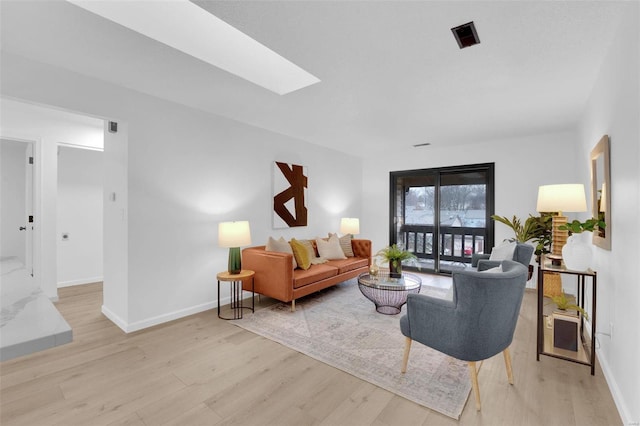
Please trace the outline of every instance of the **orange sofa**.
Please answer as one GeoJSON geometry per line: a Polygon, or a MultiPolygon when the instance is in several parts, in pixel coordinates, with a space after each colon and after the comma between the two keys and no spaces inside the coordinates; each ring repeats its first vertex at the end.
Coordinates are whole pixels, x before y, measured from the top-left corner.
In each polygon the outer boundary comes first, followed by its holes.
{"type": "MultiPolygon", "coordinates": [[[[325,263],[313,265],[307,270],[297,269],[292,269],[292,254],[264,250],[265,246],[248,247],[242,250],[242,264],[244,269],[255,271],[254,282],[255,292],[284,302],[291,302],[291,310],[295,312],[295,300],[302,297],[352,278],[356,277],[363,272],[368,272],[371,261],[371,241],[362,239],[352,239],[351,244],[355,256],[340,260],[330,260],[325,263]]],[[[244,282],[244,289],[251,291],[250,282],[244,282]]],[[[317,249],[313,240],[312,243],[317,254],[317,249]]]]}

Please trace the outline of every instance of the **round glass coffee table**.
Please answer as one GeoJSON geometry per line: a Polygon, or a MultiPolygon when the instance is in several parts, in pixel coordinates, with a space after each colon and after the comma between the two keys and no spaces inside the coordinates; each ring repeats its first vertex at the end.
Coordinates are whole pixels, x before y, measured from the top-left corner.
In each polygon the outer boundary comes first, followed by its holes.
{"type": "Polygon", "coordinates": [[[369,273],[363,273],[358,276],[358,282],[359,288],[363,295],[375,304],[377,312],[388,315],[395,315],[401,312],[401,308],[407,301],[408,294],[413,293],[419,293],[421,286],[421,278],[413,274],[403,273],[401,278],[391,278],[388,272],[379,271],[377,276],[373,276],[369,273]]]}

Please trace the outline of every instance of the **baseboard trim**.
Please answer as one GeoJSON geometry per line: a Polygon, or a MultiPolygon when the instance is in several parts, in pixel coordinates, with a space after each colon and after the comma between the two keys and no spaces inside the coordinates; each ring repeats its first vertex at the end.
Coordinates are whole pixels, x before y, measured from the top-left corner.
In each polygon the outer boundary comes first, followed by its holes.
{"type": "Polygon", "coordinates": [[[101,312],[112,322],[126,333],[127,331],[127,323],[117,315],[110,310],[104,305],[102,305],[101,308],[101,312]]]}
{"type": "MultiPolygon", "coordinates": [[[[102,313],[110,320],[126,333],[130,333],[138,331],[185,317],[213,309],[217,309],[217,300],[182,309],[142,320],[129,323],[123,320],[103,305],[102,306],[102,313]]],[[[229,304],[231,300],[230,296],[223,298],[220,302],[221,306],[229,304]]],[[[245,292],[243,299],[251,298],[251,293],[245,292]]]]}
{"type": "Polygon", "coordinates": [[[607,358],[603,356],[601,350],[597,348],[597,359],[602,369],[606,381],[621,418],[624,425],[637,425],[639,419],[632,419],[631,415],[623,396],[611,371],[607,358]]]}
{"type": "Polygon", "coordinates": [[[96,276],[98,277],[93,277],[68,281],[58,282],[57,285],[58,288],[73,286],[77,285],[81,285],[99,282],[103,282],[103,276],[96,276]]]}
{"type": "Polygon", "coordinates": [[[137,331],[154,326],[195,314],[217,307],[217,303],[213,302],[208,302],[202,304],[156,316],[142,320],[133,322],[128,325],[126,330],[128,333],[137,331]]]}

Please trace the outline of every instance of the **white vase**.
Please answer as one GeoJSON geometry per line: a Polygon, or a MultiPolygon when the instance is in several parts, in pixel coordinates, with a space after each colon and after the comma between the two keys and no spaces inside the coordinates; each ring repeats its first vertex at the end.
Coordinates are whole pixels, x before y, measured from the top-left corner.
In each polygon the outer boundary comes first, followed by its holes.
{"type": "Polygon", "coordinates": [[[592,256],[592,247],[586,240],[590,233],[588,232],[584,232],[579,234],[574,234],[568,237],[567,242],[562,250],[562,256],[567,269],[578,271],[585,271],[591,266],[592,256]]]}

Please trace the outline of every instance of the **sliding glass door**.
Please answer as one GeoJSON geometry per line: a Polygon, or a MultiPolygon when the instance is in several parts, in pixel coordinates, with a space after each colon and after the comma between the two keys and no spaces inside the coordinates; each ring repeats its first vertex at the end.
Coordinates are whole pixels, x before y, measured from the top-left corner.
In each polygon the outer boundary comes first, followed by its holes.
{"type": "MultiPolygon", "coordinates": [[[[472,253],[482,253],[493,246],[493,223],[490,218],[494,211],[493,190],[494,164],[490,163],[464,166],[394,172],[390,174],[391,185],[390,198],[390,242],[398,244],[413,252],[417,256],[420,269],[438,273],[449,273],[455,269],[464,267],[471,262],[472,253]]],[[[405,266],[411,268],[411,263],[405,266]]]]}

